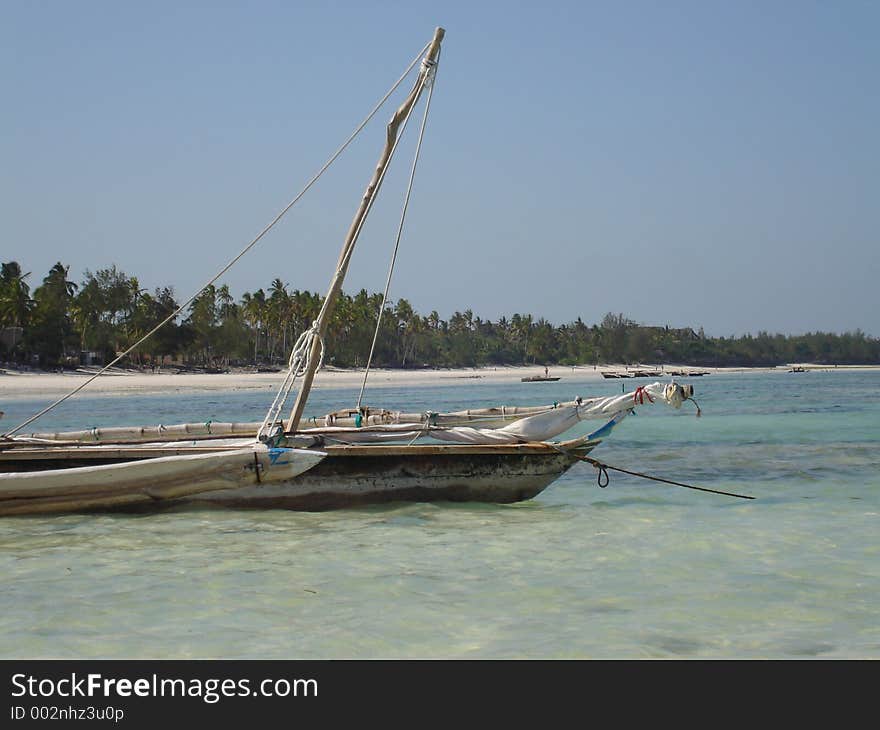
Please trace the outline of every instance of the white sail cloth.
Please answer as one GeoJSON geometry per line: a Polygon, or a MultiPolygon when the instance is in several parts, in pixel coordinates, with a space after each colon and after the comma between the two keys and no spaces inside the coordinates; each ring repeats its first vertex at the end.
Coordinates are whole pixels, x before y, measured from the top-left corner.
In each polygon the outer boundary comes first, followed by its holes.
{"type": "Polygon", "coordinates": [[[501,428],[447,427],[418,423],[404,423],[360,428],[326,427],[300,430],[297,435],[312,435],[347,443],[356,443],[411,440],[427,437],[448,442],[470,444],[501,444],[535,442],[551,439],[569,430],[585,419],[610,418],[629,413],[638,405],[662,403],[678,409],[692,394],[691,387],[673,383],[665,384],[657,382],[620,395],[577,401],[559,406],[538,414],[521,418],[501,428]]]}

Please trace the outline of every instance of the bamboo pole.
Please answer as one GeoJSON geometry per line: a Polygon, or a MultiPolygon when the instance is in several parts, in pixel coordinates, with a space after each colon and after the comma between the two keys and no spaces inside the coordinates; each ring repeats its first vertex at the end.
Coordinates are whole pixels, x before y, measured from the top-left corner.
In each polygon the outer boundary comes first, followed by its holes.
{"type": "Polygon", "coordinates": [[[412,91],[390,120],[386,129],[386,143],[348,232],[340,254],[337,269],[325,298],[325,304],[317,324],[317,336],[313,339],[306,371],[284,432],[291,434],[297,429],[308,397],[321,355],[322,343],[351,258],[351,254],[364,220],[373,200],[377,194],[384,171],[388,164],[398,133],[400,125],[419,98],[424,87],[426,77],[437,60],[445,30],[439,26],[427,51],[418,77],[412,91]]]}

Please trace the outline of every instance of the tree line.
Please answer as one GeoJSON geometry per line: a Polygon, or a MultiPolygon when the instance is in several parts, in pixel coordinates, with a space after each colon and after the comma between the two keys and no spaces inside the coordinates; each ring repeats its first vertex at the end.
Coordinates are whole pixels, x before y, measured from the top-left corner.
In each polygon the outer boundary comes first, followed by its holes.
{"type": "MultiPolygon", "coordinates": [[[[468,309],[443,320],[435,310],[426,316],[417,313],[405,298],[385,305],[372,362],[376,367],[469,367],[499,365],[575,365],[609,363],[671,363],[698,366],[771,366],[800,361],[827,364],[880,364],[880,341],[858,330],[841,334],[818,332],[794,336],[763,332],[736,337],[708,337],[700,330],[640,325],[622,314],[607,313],[598,324],[587,325],[581,318],[558,326],[529,314],[516,314],[493,321],[481,319],[468,309]]],[[[87,272],[78,284],[69,279],[69,267],[57,262],[37,287],[16,261],[8,261],[0,268],[0,361],[49,369],[109,362],[180,308],[172,287],[142,290],[137,279],[114,267],[87,272]]],[[[237,302],[226,285],[206,288],[183,312],[132,352],[123,364],[142,368],[166,364],[207,368],[243,366],[284,367],[295,340],[317,317],[324,297],[308,291],[292,290],[277,277],[267,288],[245,293],[237,302]]],[[[325,341],[326,363],[340,367],[364,367],[371,346],[383,295],[362,290],[353,295],[343,293],[334,310],[325,341]]]]}

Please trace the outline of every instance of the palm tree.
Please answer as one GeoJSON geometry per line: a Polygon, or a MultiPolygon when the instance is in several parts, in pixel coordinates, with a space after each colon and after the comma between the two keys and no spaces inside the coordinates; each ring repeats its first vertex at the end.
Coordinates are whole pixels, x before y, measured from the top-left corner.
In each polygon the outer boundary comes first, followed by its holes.
{"type": "Polygon", "coordinates": [[[400,298],[393,310],[398,333],[398,362],[404,368],[409,354],[410,358],[415,350],[416,339],[418,334],[418,318],[411,305],[406,299],[400,298]]]}
{"type": "Polygon", "coordinates": [[[244,316],[253,332],[254,340],[254,364],[257,364],[260,331],[263,328],[266,316],[266,296],[262,288],[252,294],[247,292],[243,295],[241,303],[244,316]]]}
{"type": "Polygon", "coordinates": [[[290,305],[290,298],[285,285],[280,279],[275,278],[270,285],[270,293],[266,305],[266,312],[268,328],[267,339],[271,333],[271,344],[267,341],[270,362],[273,358],[274,351],[279,339],[282,339],[282,348],[286,353],[287,345],[287,333],[290,305]]]}
{"type": "Polygon", "coordinates": [[[89,349],[92,331],[99,323],[103,309],[103,298],[96,281],[92,280],[86,283],[80,290],[71,305],[71,312],[75,326],[80,335],[80,349],[84,351],[89,349]]]}
{"type": "Polygon", "coordinates": [[[521,353],[521,359],[522,365],[526,363],[529,346],[530,335],[532,330],[533,318],[531,314],[525,316],[515,313],[511,319],[510,326],[511,335],[514,341],[519,344],[519,349],[521,353]]]}
{"type": "Polygon", "coordinates": [[[24,327],[27,322],[29,314],[33,306],[33,301],[30,297],[29,285],[24,281],[31,273],[22,274],[19,264],[14,261],[3,263],[0,272],[0,325],[11,327],[24,327]]]}
{"type": "Polygon", "coordinates": [[[219,308],[218,315],[222,323],[234,317],[237,309],[227,284],[223,284],[216,292],[216,300],[219,308]]]}
{"type": "Polygon", "coordinates": [[[11,335],[10,354],[15,351],[22,340],[23,329],[28,325],[34,303],[30,296],[29,287],[25,280],[31,273],[22,274],[19,264],[15,260],[2,264],[0,271],[0,332],[5,328],[9,328],[11,335]]]}
{"type": "Polygon", "coordinates": [[[64,355],[66,343],[73,331],[70,315],[71,306],[78,286],[67,279],[69,268],[58,262],[52,268],[39,287],[34,292],[33,326],[27,336],[33,348],[49,361],[55,364],[64,355]]]}

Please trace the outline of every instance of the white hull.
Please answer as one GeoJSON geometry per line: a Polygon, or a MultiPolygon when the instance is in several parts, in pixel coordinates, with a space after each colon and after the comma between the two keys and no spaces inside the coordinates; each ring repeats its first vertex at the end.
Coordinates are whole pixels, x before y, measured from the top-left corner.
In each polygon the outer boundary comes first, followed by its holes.
{"type": "MultiPolygon", "coordinates": [[[[186,499],[203,492],[215,494],[256,485],[270,485],[287,482],[316,465],[325,457],[325,452],[296,449],[269,449],[264,444],[254,443],[241,448],[215,450],[199,453],[186,453],[150,458],[137,458],[117,463],[99,463],[95,465],[0,473],[0,515],[27,514],[160,506],[186,499]]],[[[93,460],[113,460],[113,454],[109,449],[93,460]]],[[[27,458],[19,463],[27,466],[27,458]]]]}

